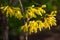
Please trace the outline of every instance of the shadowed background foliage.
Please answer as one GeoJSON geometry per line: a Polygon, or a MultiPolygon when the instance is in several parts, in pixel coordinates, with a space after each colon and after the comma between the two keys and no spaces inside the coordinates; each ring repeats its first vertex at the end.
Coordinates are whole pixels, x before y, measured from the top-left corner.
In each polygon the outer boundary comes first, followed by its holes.
{"type": "MultiPolygon", "coordinates": [[[[60,0],[22,0],[22,3],[25,9],[26,9],[26,7],[31,6],[32,4],[35,4],[37,7],[39,5],[41,6],[42,4],[46,4],[47,5],[46,11],[49,13],[50,11],[52,11],[52,10],[57,10],[58,12],[56,17],[57,18],[57,26],[56,27],[52,27],[51,30],[45,29],[41,32],[38,31],[38,33],[35,34],[29,35],[29,40],[37,40],[38,39],[38,40],[45,40],[47,38],[52,36],[54,36],[55,33],[59,35],[60,32],[60,3],[59,2],[60,2],[60,0]],[[49,10],[47,10],[48,8],[49,10]]],[[[20,31],[19,28],[20,28],[20,26],[23,24],[23,19],[21,19],[21,21],[13,17],[8,19],[10,19],[8,23],[8,26],[9,26],[9,32],[8,32],[9,33],[9,40],[17,40],[18,39],[19,40],[19,36],[21,32],[20,31]]],[[[3,5],[10,5],[10,6],[15,6],[16,7],[16,6],[19,6],[19,4],[17,0],[10,0],[8,1],[8,0],[2,0],[0,1],[0,5],[4,4],[3,5]]],[[[0,26],[0,40],[2,40],[2,27],[0,26]]],[[[1,19],[0,19],[0,24],[1,24],[1,19]]],[[[1,15],[1,12],[0,12],[0,15],[1,15]]],[[[58,36],[59,38],[60,36],[58,36]]],[[[0,10],[1,11],[1,10],[0,10]]],[[[0,17],[1,18],[1,17],[0,17]]]]}

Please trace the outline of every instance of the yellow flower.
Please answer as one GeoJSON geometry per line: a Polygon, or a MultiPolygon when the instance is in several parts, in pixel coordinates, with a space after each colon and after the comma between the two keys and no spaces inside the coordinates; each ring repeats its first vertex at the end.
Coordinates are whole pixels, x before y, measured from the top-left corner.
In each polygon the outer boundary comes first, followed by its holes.
{"type": "Polygon", "coordinates": [[[34,7],[34,5],[31,6],[34,7]]]}
{"type": "Polygon", "coordinates": [[[6,13],[6,17],[10,16],[8,14],[8,10],[6,13]]]}
{"type": "Polygon", "coordinates": [[[35,32],[36,34],[37,30],[38,24],[36,21],[30,21],[28,27],[29,25],[30,30],[29,28],[30,33],[35,32]]]}
{"type": "Polygon", "coordinates": [[[29,34],[33,33],[34,31],[33,32],[33,27],[30,27],[29,30],[29,34]]]}
{"type": "Polygon", "coordinates": [[[26,14],[26,18],[34,18],[32,17],[36,18],[36,15],[32,12],[27,12],[26,14]]]}
{"type": "Polygon", "coordinates": [[[37,33],[37,29],[39,29],[37,27],[33,27],[34,34],[35,33],[37,33]]]}
{"type": "Polygon", "coordinates": [[[34,7],[34,5],[31,6],[33,7],[28,7],[28,10],[26,10],[27,12],[26,13],[26,17],[29,18],[34,18],[32,17],[36,18],[36,15],[35,14],[42,16],[42,13],[46,13],[46,11],[40,7],[34,7]]]}
{"type": "Polygon", "coordinates": [[[19,19],[21,19],[23,17],[20,11],[17,11],[17,13],[15,13],[15,17],[19,19]]]}
{"type": "Polygon", "coordinates": [[[44,9],[40,8],[37,9],[40,10],[41,13],[46,13],[46,11],[44,9]]]}
{"type": "Polygon", "coordinates": [[[45,5],[40,6],[43,8],[44,8],[47,6],[45,5]]]}
{"type": "Polygon", "coordinates": [[[28,27],[27,23],[21,27],[21,30],[25,31],[23,32],[28,32],[28,27]]]}
{"type": "Polygon", "coordinates": [[[50,28],[50,26],[48,22],[49,21],[51,21],[47,19],[49,18],[44,18],[44,26],[45,24],[44,28],[50,28]]]}
{"type": "MultiPolygon", "coordinates": [[[[43,28],[47,29],[46,28],[49,28],[50,29],[51,26],[56,26],[56,18],[54,16],[56,16],[57,11],[52,11],[50,14],[46,14],[46,11],[43,8],[45,8],[46,7],[46,5],[42,5],[41,7],[36,7],[33,5],[32,6],[28,7],[28,9],[25,11],[26,13],[24,17],[26,17],[27,19],[30,18],[31,19],[31,18],[35,18],[38,17],[37,15],[40,15],[40,18],[43,18],[45,20],[42,22],[42,20],[37,20],[35,21],[34,19],[33,21],[29,21],[28,23],[24,24],[21,28],[21,30],[23,30],[24,32],[29,32],[30,35],[31,33],[36,33],[39,28],[40,31],[42,31],[43,28]],[[46,15],[47,17],[44,17],[42,16],[43,14],[46,15]],[[36,14],[38,14],[36,15],[36,14]],[[45,14],[44,13],[45,13],[45,14]]],[[[4,12],[6,12],[5,14],[6,14],[6,17],[10,16],[10,17],[14,16],[20,20],[23,17],[21,13],[21,9],[19,7],[9,7],[9,6],[0,7],[0,9],[3,9],[4,12]]]]}
{"type": "Polygon", "coordinates": [[[52,11],[50,15],[49,13],[48,16],[52,16],[50,17],[56,16],[57,11],[52,11]]]}
{"type": "Polygon", "coordinates": [[[42,12],[41,14],[40,10],[38,10],[34,12],[36,12],[36,14],[37,14],[41,16],[42,16],[42,12]]]}
{"type": "Polygon", "coordinates": [[[4,6],[3,6],[1,7],[0,8],[0,9],[4,9],[4,6]]]}
{"type": "Polygon", "coordinates": [[[48,20],[50,21],[48,21],[51,26],[54,25],[56,25],[56,18],[54,17],[49,17],[48,20]]]}
{"type": "Polygon", "coordinates": [[[7,10],[10,16],[10,17],[14,16],[14,10],[9,7],[7,10]]]}
{"type": "Polygon", "coordinates": [[[6,7],[2,10],[6,11],[6,10],[8,7],[9,6],[4,6],[6,7]]]}
{"type": "Polygon", "coordinates": [[[44,25],[42,21],[39,21],[39,26],[38,27],[40,31],[43,29],[44,25]]]}

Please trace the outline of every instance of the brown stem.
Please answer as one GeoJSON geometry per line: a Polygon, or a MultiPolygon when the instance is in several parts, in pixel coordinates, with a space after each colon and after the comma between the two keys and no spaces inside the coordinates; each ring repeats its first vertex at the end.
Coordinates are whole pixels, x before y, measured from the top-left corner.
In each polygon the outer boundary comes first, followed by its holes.
{"type": "Polygon", "coordinates": [[[26,40],[28,40],[28,33],[26,33],[26,40]]]}

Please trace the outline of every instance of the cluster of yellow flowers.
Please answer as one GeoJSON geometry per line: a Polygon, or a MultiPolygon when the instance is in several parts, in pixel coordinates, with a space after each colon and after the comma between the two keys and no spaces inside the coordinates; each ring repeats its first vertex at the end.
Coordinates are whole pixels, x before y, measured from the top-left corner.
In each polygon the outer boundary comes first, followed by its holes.
{"type": "Polygon", "coordinates": [[[21,9],[17,7],[11,7],[7,6],[4,6],[0,7],[0,9],[3,9],[3,11],[6,15],[6,17],[10,16],[10,17],[14,16],[19,19],[21,19],[23,17],[21,13],[21,9]]]}
{"type": "MultiPolygon", "coordinates": [[[[34,21],[36,20],[30,21],[21,27],[21,31],[22,30],[25,32],[29,32],[29,34],[33,33],[34,31],[36,33],[39,28],[40,32],[43,28],[47,29],[46,28],[50,29],[50,27],[54,25],[55,27],[56,23],[56,18],[55,18],[57,11],[52,11],[50,14],[46,13],[46,12],[43,8],[47,7],[45,6],[47,5],[43,5],[40,7],[34,7],[34,5],[33,5],[29,7],[28,8],[26,11],[25,17],[28,19],[28,18],[32,19],[30,18],[36,18],[37,17],[36,14],[42,17],[39,18],[43,17],[43,20],[45,21],[39,20],[38,20],[34,21]],[[44,17],[41,15],[46,14],[47,17],[44,17]]],[[[19,19],[21,19],[23,16],[21,12],[21,9],[17,7],[15,7],[3,6],[4,7],[0,7],[1,10],[2,8],[4,12],[7,12],[5,13],[7,18],[9,15],[10,17],[14,16],[19,19]]]]}
{"type": "Polygon", "coordinates": [[[52,25],[56,26],[56,18],[54,17],[47,17],[49,18],[44,18],[44,22],[40,21],[42,20],[33,21],[29,21],[28,25],[27,23],[21,27],[21,31],[22,30],[25,32],[29,32],[29,34],[34,33],[32,32],[36,33],[39,28],[40,32],[43,28],[47,29],[47,27],[50,31],[50,26],[54,26],[52,25]]]}
{"type": "Polygon", "coordinates": [[[27,11],[26,9],[26,18],[34,18],[32,17],[36,18],[36,15],[35,14],[42,16],[42,13],[46,13],[46,12],[43,8],[47,7],[45,6],[47,5],[43,5],[40,7],[34,7],[34,6],[33,4],[30,8],[29,6],[27,11]]]}
{"type": "MultiPolygon", "coordinates": [[[[3,12],[7,12],[5,13],[7,18],[9,15],[10,17],[14,16],[19,19],[21,19],[23,17],[21,11],[22,10],[18,7],[13,7],[7,6],[4,6],[0,7],[0,9],[3,9],[3,12]]],[[[46,5],[42,5],[41,7],[34,7],[34,6],[33,4],[30,8],[29,6],[27,11],[26,9],[26,16],[25,14],[26,18],[34,18],[32,17],[36,18],[36,15],[35,14],[42,16],[42,13],[46,13],[47,12],[43,9],[41,9],[46,7],[46,5]]]]}
{"type": "Polygon", "coordinates": [[[47,29],[48,27],[49,31],[51,26],[56,26],[56,18],[55,18],[57,11],[53,11],[49,14],[46,14],[46,11],[41,8],[43,8],[47,6],[45,5],[41,6],[43,7],[36,7],[39,9],[34,8],[34,6],[30,7],[29,8],[26,14],[26,18],[34,18],[32,17],[36,18],[36,17],[35,13],[41,16],[40,18],[43,17],[42,14],[43,13],[45,13],[47,17],[46,17],[42,18],[44,19],[44,21],[40,20],[37,20],[35,21],[36,20],[30,21],[21,27],[21,30],[25,31],[23,32],[28,32],[29,34],[34,33],[36,33],[38,29],[39,29],[41,32],[43,28],[47,29]]]}

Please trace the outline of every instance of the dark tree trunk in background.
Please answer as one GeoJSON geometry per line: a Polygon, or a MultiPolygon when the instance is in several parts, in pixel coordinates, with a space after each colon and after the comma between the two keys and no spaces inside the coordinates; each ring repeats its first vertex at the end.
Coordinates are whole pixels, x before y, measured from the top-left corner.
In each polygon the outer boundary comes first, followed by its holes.
{"type": "Polygon", "coordinates": [[[2,32],[3,40],[8,40],[8,31],[7,20],[6,16],[3,14],[2,13],[0,8],[0,23],[2,28],[2,32]]]}

